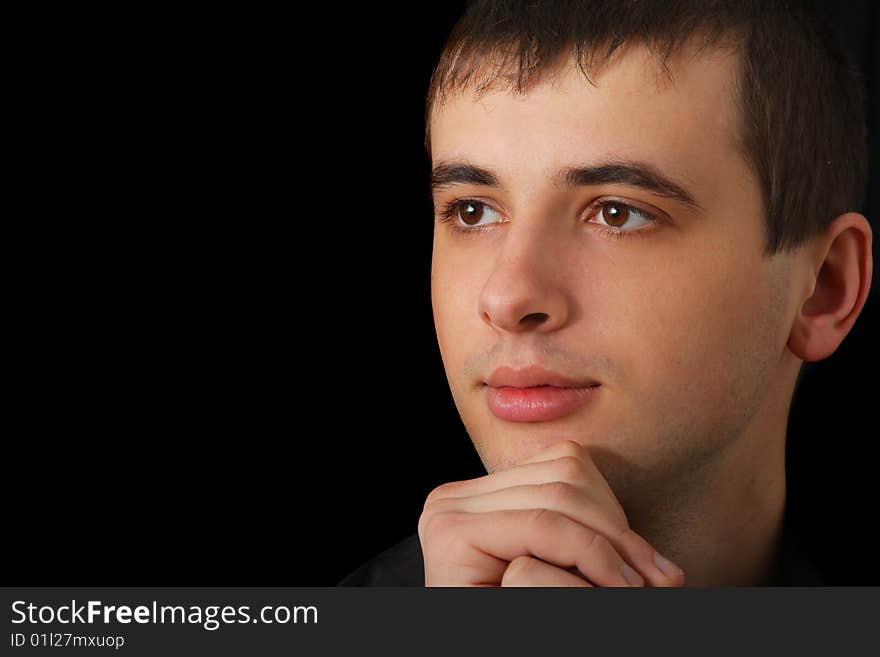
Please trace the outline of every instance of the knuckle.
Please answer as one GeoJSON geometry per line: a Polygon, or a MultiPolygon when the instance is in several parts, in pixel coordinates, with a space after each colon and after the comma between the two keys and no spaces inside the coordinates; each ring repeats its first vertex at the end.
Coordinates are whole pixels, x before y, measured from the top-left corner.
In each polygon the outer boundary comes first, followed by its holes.
{"type": "Polygon", "coordinates": [[[556,469],[557,477],[560,481],[575,485],[580,485],[584,483],[584,478],[583,463],[579,458],[572,456],[564,456],[556,460],[556,469]]]}
{"type": "Polygon", "coordinates": [[[562,481],[555,481],[545,483],[541,485],[542,491],[548,500],[558,506],[566,507],[569,503],[576,501],[577,495],[577,490],[569,483],[562,481]]]}
{"type": "Polygon", "coordinates": [[[447,482],[436,487],[429,493],[425,501],[425,507],[442,498],[448,496],[452,489],[452,482],[447,482]]]}
{"type": "Polygon", "coordinates": [[[461,530],[457,512],[446,512],[432,515],[424,526],[423,534],[420,538],[425,568],[436,568],[439,564],[461,562],[467,559],[471,548],[466,536],[461,530]]]}
{"type": "Polygon", "coordinates": [[[421,541],[424,542],[426,534],[426,526],[432,514],[428,514],[425,510],[420,516],[418,521],[417,530],[418,535],[421,541]]]}
{"type": "Polygon", "coordinates": [[[589,540],[588,548],[597,552],[606,551],[613,548],[609,540],[605,536],[598,532],[591,530],[592,534],[589,540]]]}
{"type": "Polygon", "coordinates": [[[446,484],[442,484],[435,487],[428,495],[425,499],[425,506],[426,508],[435,500],[442,495],[443,492],[446,488],[446,484]]]}
{"type": "Polygon", "coordinates": [[[623,519],[615,522],[616,532],[613,537],[619,542],[627,546],[632,550],[640,554],[646,553],[650,547],[629,525],[628,520],[624,517],[623,519]]]}
{"type": "Polygon", "coordinates": [[[583,450],[583,446],[579,443],[570,439],[568,439],[561,442],[559,449],[562,456],[569,456],[577,458],[581,458],[583,450]]]}
{"type": "Polygon", "coordinates": [[[438,498],[426,503],[423,509],[422,515],[427,515],[429,516],[438,514],[448,510],[455,505],[454,500],[447,498],[438,498]]]}
{"type": "Polygon", "coordinates": [[[547,522],[547,514],[550,512],[546,509],[530,509],[526,515],[527,522],[532,525],[540,525],[547,522]]]}
{"type": "Polygon", "coordinates": [[[419,522],[419,534],[424,543],[429,543],[443,540],[443,537],[451,533],[456,524],[456,515],[450,511],[430,514],[423,514],[419,522]]]}
{"type": "Polygon", "coordinates": [[[554,519],[556,515],[554,512],[545,508],[529,509],[526,516],[527,523],[538,528],[546,528],[546,525],[554,523],[554,519]]]}

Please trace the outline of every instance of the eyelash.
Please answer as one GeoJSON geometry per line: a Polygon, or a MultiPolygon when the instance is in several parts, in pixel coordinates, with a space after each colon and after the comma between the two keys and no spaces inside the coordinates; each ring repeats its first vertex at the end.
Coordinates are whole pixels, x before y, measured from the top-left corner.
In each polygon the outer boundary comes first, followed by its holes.
{"type": "MultiPolygon", "coordinates": [[[[467,204],[478,205],[492,209],[487,203],[473,199],[463,198],[448,202],[440,212],[440,223],[449,223],[452,232],[464,235],[471,235],[489,230],[489,226],[479,226],[467,228],[463,227],[455,220],[459,208],[467,204]]],[[[621,206],[630,210],[634,210],[651,223],[660,222],[659,217],[654,214],[633,205],[614,199],[607,199],[593,204],[590,209],[601,209],[609,205],[621,206]]],[[[654,227],[626,231],[607,227],[600,224],[594,224],[607,237],[611,239],[620,239],[626,237],[646,237],[648,233],[652,231],[654,227]]]]}

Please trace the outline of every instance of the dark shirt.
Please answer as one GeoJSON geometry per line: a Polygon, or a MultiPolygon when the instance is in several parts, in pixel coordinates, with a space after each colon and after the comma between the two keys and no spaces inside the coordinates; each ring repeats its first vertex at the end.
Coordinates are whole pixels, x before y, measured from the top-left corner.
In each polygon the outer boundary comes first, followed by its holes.
{"type": "MultiPolygon", "coordinates": [[[[424,586],[424,565],[420,542],[416,532],[382,552],[350,573],[339,582],[337,586],[424,586]]],[[[776,567],[766,586],[824,586],[824,578],[808,553],[803,541],[790,524],[784,522],[783,530],[777,553],[776,567]]]]}

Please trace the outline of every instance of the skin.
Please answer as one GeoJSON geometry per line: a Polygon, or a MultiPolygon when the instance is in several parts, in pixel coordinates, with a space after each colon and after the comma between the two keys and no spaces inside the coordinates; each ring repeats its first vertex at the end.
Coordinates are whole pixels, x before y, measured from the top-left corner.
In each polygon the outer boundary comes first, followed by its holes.
{"type": "Polygon", "coordinates": [[[442,485],[429,495],[419,525],[428,585],[627,585],[620,568],[626,562],[651,586],[759,585],[766,582],[778,541],[785,503],[785,444],[787,419],[799,365],[831,356],[851,329],[869,293],[872,269],[870,224],[853,211],[836,217],[826,232],[793,252],[765,258],[761,196],[757,180],[735,148],[734,55],[718,51],[695,57],[686,52],[671,63],[673,83],[658,84],[657,64],[644,46],[630,45],[588,84],[568,59],[522,96],[500,89],[477,99],[468,90],[435,107],[431,120],[432,163],[463,158],[498,173],[502,188],[460,183],[434,193],[436,212],[460,197],[484,201],[483,231],[461,236],[439,220],[435,223],[431,283],[435,326],[447,378],[458,411],[488,473],[485,477],[442,485]],[[570,415],[547,422],[510,422],[495,417],[486,405],[484,382],[497,366],[537,363],[575,378],[591,378],[603,384],[593,400],[570,415]],[[595,162],[610,155],[647,161],[688,188],[705,213],[629,185],[610,184],[573,188],[554,188],[550,175],[562,167],[595,162]],[[610,197],[658,215],[661,223],[648,225],[638,214],[621,223],[590,204],[610,197]],[[600,231],[602,225],[645,234],[613,239],[600,231]],[[654,554],[662,554],[685,572],[658,569],[654,554]]]}

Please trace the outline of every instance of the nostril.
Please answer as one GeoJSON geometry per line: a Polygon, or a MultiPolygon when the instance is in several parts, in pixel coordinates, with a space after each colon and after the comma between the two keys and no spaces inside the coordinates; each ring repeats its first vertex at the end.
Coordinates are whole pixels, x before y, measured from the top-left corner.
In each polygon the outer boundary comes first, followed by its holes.
{"type": "Polygon", "coordinates": [[[531,313],[522,318],[521,323],[528,323],[532,322],[537,323],[542,323],[548,319],[549,315],[546,313],[531,313]]]}

